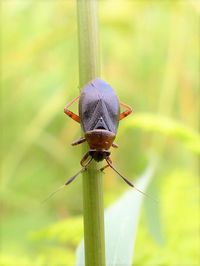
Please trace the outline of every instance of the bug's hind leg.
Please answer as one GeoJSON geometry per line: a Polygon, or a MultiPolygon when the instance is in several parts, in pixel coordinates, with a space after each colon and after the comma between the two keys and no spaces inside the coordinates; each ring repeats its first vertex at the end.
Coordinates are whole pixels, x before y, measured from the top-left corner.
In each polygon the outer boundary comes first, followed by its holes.
{"type": "Polygon", "coordinates": [[[72,104],[80,98],[80,96],[79,96],[75,98],[65,106],[64,111],[64,113],[77,122],[80,123],[80,117],[68,109],[72,104]]]}
{"type": "Polygon", "coordinates": [[[85,137],[81,137],[81,138],[71,143],[72,146],[78,145],[86,141],[86,138],[85,137]]]}
{"type": "Polygon", "coordinates": [[[119,119],[120,120],[121,120],[128,116],[128,115],[132,113],[132,108],[129,106],[121,102],[120,101],[120,105],[125,108],[126,108],[125,111],[124,110],[121,114],[120,112],[119,119]]]}

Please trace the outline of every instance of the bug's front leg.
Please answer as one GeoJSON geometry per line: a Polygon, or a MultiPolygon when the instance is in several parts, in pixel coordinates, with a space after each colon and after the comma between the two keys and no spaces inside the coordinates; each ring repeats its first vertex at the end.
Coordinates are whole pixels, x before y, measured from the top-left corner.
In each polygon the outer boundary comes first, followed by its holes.
{"type": "Polygon", "coordinates": [[[85,137],[81,137],[81,138],[71,143],[72,146],[78,145],[86,141],[86,138],[85,137]]]}
{"type": "MultiPolygon", "coordinates": [[[[109,164],[106,165],[99,169],[102,173],[104,170],[105,169],[109,167],[109,164]]],[[[108,160],[112,165],[112,161],[109,156],[108,158],[107,156],[106,160],[108,160]]]]}
{"type": "Polygon", "coordinates": [[[119,147],[116,143],[112,143],[112,147],[114,148],[118,148],[119,147]]]}
{"type": "Polygon", "coordinates": [[[89,156],[89,150],[83,157],[81,161],[80,162],[81,166],[85,167],[87,164],[87,162],[86,161],[89,156]],[[85,164],[85,162],[86,162],[86,163],[85,164]]]}
{"type": "Polygon", "coordinates": [[[104,173],[103,171],[105,171],[103,170],[109,167],[108,163],[107,165],[106,165],[99,169],[99,171],[103,172],[104,173]]]}

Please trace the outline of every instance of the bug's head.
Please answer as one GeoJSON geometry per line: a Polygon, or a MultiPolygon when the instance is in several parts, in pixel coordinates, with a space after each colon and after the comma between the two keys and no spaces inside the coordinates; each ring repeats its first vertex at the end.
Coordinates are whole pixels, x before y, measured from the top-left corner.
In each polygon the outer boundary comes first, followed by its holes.
{"type": "Polygon", "coordinates": [[[110,154],[111,153],[107,150],[89,150],[89,154],[94,160],[98,162],[103,160],[107,158],[110,154]]]}

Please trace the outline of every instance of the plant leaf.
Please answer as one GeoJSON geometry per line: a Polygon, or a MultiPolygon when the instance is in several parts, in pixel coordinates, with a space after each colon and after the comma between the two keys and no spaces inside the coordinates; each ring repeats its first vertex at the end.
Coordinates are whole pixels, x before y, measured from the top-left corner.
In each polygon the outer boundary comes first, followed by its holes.
{"type": "MultiPolygon", "coordinates": [[[[159,245],[163,245],[165,244],[165,240],[163,232],[162,224],[163,224],[161,219],[160,200],[158,203],[153,205],[148,199],[145,199],[144,202],[145,220],[149,231],[159,245]]],[[[154,196],[157,200],[159,197],[158,188],[154,178],[153,182],[151,182],[148,188],[147,193],[150,195],[154,195],[154,196]]]]}
{"type": "MultiPolygon", "coordinates": [[[[123,265],[131,265],[133,258],[134,244],[136,237],[137,230],[137,226],[140,214],[141,206],[144,196],[137,191],[133,189],[129,189],[125,194],[121,196],[119,200],[108,208],[105,213],[105,224],[106,246],[106,265],[112,266],[123,265]]],[[[135,186],[141,190],[145,191],[153,175],[154,171],[154,163],[152,162],[147,168],[143,175],[135,182],[135,186]]],[[[84,245],[82,241],[77,250],[77,260],[76,265],[80,266],[84,265],[84,245]]]]}

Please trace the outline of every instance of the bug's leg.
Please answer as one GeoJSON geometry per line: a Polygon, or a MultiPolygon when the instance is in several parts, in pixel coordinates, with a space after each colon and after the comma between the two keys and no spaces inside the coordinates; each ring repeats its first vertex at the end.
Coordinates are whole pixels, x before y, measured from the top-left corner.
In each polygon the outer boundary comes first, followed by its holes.
{"type": "MultiPolygon", "coordinates": [[[[99,169],[99,170],[103,172],[104,170],[105,169],[111,166],[108,164],[106,165],[99,169]]],[[[106,160],[110,160],[109,161],[112,165],[112,161],[109,156],[108,158],[107,156],[106,160]]]]}
{"type": "Polygon", "coordinates": [[[112,143],[112,147],[114,148],[118,148],[118,145],[114,143],[112,143]]]}
{"type": "Polygon", "coordinates": [[[99,171],[103,172],[104,170],[105,169],[109,167],[108,163],[107,165],[106,165],[99,169],[99,171]]]}
{"type": "Polygon", "coordinates": [[[121,102],[120,101],[120,105],[125,108],[126,108],[125,111],[124,110],[121,114],[120,112],[119,119],[120,120],[121,120],[128,116],[128,115],[132,113],[132,108],[129,106],[121,102]]]}
{"type": "Polygon", "coordinates": [[[87,166],[89,165],[93,158],[90,158],[87,162],[87,164],[86,162],[82,169],[73,176],[67,181],[65,182],[65,186],[69,184],[81,173],[87,170],[87,166]]]}
{"type": "Polygon", "coordinates": [[[86,141],[85,137],[81,137],[81,138],[71,143],[72,146],[78,145],[86,141]]]}
{"type": "Polygon", "coordinates": [[[80,98],[80,96],[79,96],[75,98],[69,103],[64,107],[64,113],[77,122],[80,123],[80,117],[68,109],[74,102],[80,98]]]}
{"type": "Polygon", "coordinates": [[[86,164],[87,166],[87,162],[86,161],[89,156],[89,152],[87,152],[83,157],[81,161],[80,162],[81,166],[85,167],[86,164]],[[86,162],[86,163],[85,164],[85,162],[86,162]]]}

